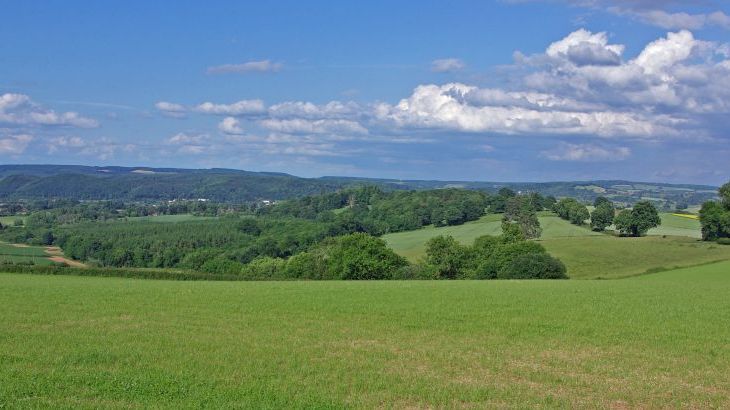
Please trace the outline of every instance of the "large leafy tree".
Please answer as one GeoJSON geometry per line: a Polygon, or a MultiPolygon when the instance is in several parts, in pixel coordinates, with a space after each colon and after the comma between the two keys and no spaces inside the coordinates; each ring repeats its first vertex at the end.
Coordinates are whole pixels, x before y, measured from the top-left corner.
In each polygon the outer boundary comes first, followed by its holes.
{"type": "Polygon", "coordinates": [[[630,210],[623,210],[614,218],[614,224],[619,232],[623,235],[636,237],[645,235],[649,229],[659,226],[662,223],[657,210],[649,201],[640,201],[630,210]]]}
{"type": "Polygon", "coordinates": [[[721,202],[711,201],[704,203],[700,211],[700,220],[702,228],[702,236],[704,240],[716,240],[720,238],[726,238],[730,237],[730,183],[726,183],[719,190],[721,202]]]}
{"type": "Polygon", "coordinates": [[[604,230],[613,223],[615,212],[613,204],[609,201],[607,202],[600,202],[591,214],[591,226],[593,230],[598,231],[602,231],[604,230]]]}

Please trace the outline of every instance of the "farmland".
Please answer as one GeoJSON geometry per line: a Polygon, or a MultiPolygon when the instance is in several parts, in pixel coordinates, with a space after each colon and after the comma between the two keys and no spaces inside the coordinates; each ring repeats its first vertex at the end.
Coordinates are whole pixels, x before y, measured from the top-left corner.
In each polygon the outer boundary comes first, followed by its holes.
{"type": "Polygon", "coordinates": [[[31,263],[35,265],[51,265],[53,262],[49,259],[49,255],[44,247],[32,246],[25,246],[9,244],[0,242],[0,263],[31,263]]]}
{"type": "MultiPolygon", "coordinates": [[[[698,241],[700,225],[696,220],[666,213],[661,215],[663,225],[650,231],[648,237],[638,238],[620,238],[607,234],[593,232],[586,227],[579,227],[557,217],[544,214],[539,219],[544,232],[539,241],[548,251],[566,264],[569,276],[574,279],[617,278],[641,274],[653,270],[661,270],[695,265],[730,259],[730,246],[724,246],[698,241]]],[[[396,252],[413,262],[424,256],[426,241],[438,235],[451,235],[460,242],[467,244],[482,235],[497,235],[501,233],[500,215],[487,215],[479,220],[458,226],[438,228],[430,227],[418,230],[385,235],[384,238],[396,252]]]]}
{"type": "Polygon", "coordinates": [[[294,407],[379,407],[385,403],[397,407],[644,407],[725,407],[730,405],[730,347],[717,341],[730,339],[729,262],[614,281],[557,281],[259,282],[185,282],[0,274],[0,303],[14,308],[0,310],[0,403],[10,407],[242,407],[271,408],[294,407]]]}

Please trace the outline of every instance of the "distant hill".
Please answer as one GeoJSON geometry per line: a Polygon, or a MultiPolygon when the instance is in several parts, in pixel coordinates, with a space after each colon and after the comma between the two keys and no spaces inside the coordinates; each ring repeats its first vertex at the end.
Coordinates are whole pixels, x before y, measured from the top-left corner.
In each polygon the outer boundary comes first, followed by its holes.
{"type": "Polygon", "coordinates": [[[220,202],[241,202],[284,199],[333,191],[345,187],[367,184],[378,185],[385,189],[433,189],[453,187],[494,192],[504,187],[523,192],[537,192],[558,197],[568,196],[591,202],[598,195],[606,196],[617,202],[629,204],[645,198],[669,207],[696,205],[717,196],[717,187],[701,185],[684,185],[613,180],[533,183],[518,183],[463,181],[406,180],[330,176],[318,178],[303,178],[283,173],[257,172],[229,169],[199,169],[132,167],[107,167],[68,165],[0,165],[0,200],[63,198],[82,200],[106,200],[147,201],[203,198],[220,202]]]}

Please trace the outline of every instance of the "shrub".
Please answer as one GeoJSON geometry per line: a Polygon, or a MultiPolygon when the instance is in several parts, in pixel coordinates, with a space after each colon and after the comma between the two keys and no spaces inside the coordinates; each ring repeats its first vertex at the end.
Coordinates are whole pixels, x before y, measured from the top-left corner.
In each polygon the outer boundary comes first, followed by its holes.
{"type": "Polygon", "coordinates": [[[566,270],[565,265],[559,260],[545,253],[530,253],[518,255],[498,272],[498,278],[503,279],[567,279],[566,270]]]}

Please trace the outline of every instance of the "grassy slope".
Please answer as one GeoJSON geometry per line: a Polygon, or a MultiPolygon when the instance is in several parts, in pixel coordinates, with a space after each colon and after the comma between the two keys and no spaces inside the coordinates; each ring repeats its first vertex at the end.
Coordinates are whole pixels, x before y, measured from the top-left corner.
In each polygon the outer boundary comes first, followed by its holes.
{"type": "Polygon", "coordinates": [[[664,269],[689,266],[730,259],[730,246],[724,246],[684,237],[666,237],[652,236],[640,238],[621,238],[604,235],[603,236],[579,238],[557,238],[541,241],[547,250],[566,264],[569,276],[574,279],[617,278],[641,274],[653,269],[664,269]]]}
{"type": "MultiPolygon", "coordinates": [[[[475,238],[484,235],[501,235],[501,215],[490,214],[476,221],[457,226],[444,227],[436,228],[432,226],[417,230],[390,234],[382,236],[395,251],[413,261],[422,256],[425,250],[425,244],[430,238],[440,235],[450,235],[465,244],[471,244],[475,238]]],[[[566,222],[555,216],[540,216],[539,220],[543,229],[543,238],[592,236],[603,235],[566,222]]]]}
{"type": "Polygon", "coordinates": [[[0,403],[12,407],[239,407],[246,408],[323,407],[657,407],[698,408],[730,406],[730,345],[721,341],[730,339],[730,262],[615,281],[296,282],[233,283],[148,281],[110,278],[87,278],[0,274],[0,382],[0,403]]]}
{"type": "Polygon", "coordinates": [[[649,231],[649,235],[662,235],[685,236],[698,239],[701,238],[701,226],[699,220],[695,220],[683,217],[673,215],[670,213],[662,213],[661,216],[662,223],[659,227],[649,231]]]}
{"type": "MultiPolygon", "coordinates": [[[[730,246],[721,246],[711,243],[703,243],[696,240],[700,235],[698,221],[662,213],[662,227],[651,230],[647,238],[620,238],[593,232],[586,227],[575,226],[555,216],[540,216],[540,222],[544,232],[540,241],[550,252],[561,259],[568,268],[571,278],[589,279],[594,278],[618,278],[644,273],[648,270],[690,266],[711,262],[730,259],[730,246]]],[[[461,242],[469,244],[480,235],[500,235],[500,215],[489,215],[479,220],[459,226],[440,228],[431,227],[419,230],[385,235],[384,238],[395,251],[414,262],[424,255],[426,240],[438,235],[451,235],[461,242]]]]}

